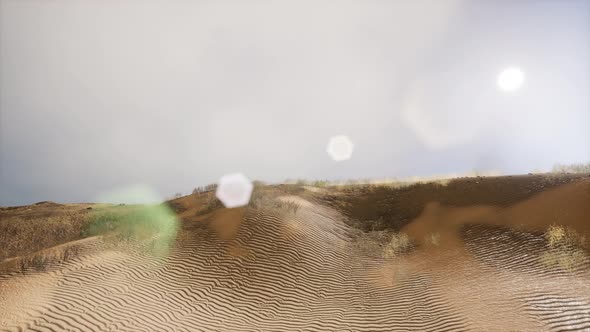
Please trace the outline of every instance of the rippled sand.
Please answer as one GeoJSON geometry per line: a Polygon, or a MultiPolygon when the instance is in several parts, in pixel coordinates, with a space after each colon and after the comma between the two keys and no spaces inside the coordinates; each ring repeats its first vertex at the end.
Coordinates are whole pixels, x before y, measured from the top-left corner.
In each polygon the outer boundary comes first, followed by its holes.
{"type": "Polygon", "coordinates": [[[562,253],[550,248],[545,233],[548,226],[557,223],[575,230],[581,236],[590,234],[590,178],[582,178],[570,183],[542,190],[523,198],[517,197],[501,205],[477,204],[454,206],[434,201],[421,207],[419,215],[396,230],[407,235],[412,244],[405,251],[392,255],[383,255],[384,244],[377,237],[389,236],[387,232],[364,233],[352,226],[351,215],[331,205],[322,203],[322,190],[306,195],[274,197],[298,203],[296,212],[271,209],[224,209],[202,216],[195,215],[189,199],[180,200],[182,225],[170,250],[164,255],[155,255],[141,243],[115,245],[98,236],[74,243],[81,249],[78,257],[49,267],[44,271],[22,271],[5,267],[0,277],[0,326],[3,331],[307,331],[449,331],[462,330],[485,331],[590,331],[590,274],[587,248],[573,264],[561,264],[562,253]]]}

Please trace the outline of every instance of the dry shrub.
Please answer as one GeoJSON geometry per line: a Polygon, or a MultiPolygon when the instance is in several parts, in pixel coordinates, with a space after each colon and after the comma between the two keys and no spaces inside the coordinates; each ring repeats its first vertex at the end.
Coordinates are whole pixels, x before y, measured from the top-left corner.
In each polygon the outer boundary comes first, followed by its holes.
{"type": "MultiPolygon", "coordinates": [[[[259,182],[254,188],[249,201],[247,208],[251,210],[270,210],[291,212],[296,213],[299,208],[299,204],[286,200],[279,200],[278,197],[288,194],[294,194],[302,192],[303,188],[297,185],[266,186],[259,182]]],[[[210,192],[204,198],[203,207],[199,214],[204,214],[212,212],[218,209],[224,208],[223,203],[216,197],[215,193],[210,192]]]]}
{"type": "Polygon", "coordinates": [[[586,237],[577,233],[574,229],[570,228],[564,228],[563,226],[555,225],[555,224],[550,226],[545,233],[545,237],[550,248],[564,247],[586,247],[586,237]]]}
{"type": "Polygon", "coordinates": [[[384,258],[392,258],[400,254],[408,251],[411,246],[411,242],[407,234],[403,233],[392,233],[391,240],[387,243],[383,249],[383,254],[384,258]]]}
{"type": "Polygon", "coordinates": [[[585,236],[579,234],[573,229],[557,225],[551,225],[544,234],[546,240],[547,248],[540,258],[541,262],[546,266],[553,267],[559,267],[567,271],[572,271],[584,265],[588,260],[585,250],[587,245],[585,236]]]}
{"type": "Polygon", "coordinates": [[[39,272],[40,271],[46,271],[51,266],[64,263],[79,256],[80,252],[80,247],[76,245],[69,245],[57,251],[52,250],[37,252],[37,253],[19,258],[18,265],[21,273],[24,274],[32,270],[39,272]]]}
{"type": "Polygon", "coordinates": [[[278,197],[284,194],[283,192],[273,187],[256,187],[253,192],[249,203],[248,207],[252,209],[263,210],[270,210],[291,212],[295,214],[299,208],[299,204],[292,201],[284,200],[279,200],[278,197]]]}

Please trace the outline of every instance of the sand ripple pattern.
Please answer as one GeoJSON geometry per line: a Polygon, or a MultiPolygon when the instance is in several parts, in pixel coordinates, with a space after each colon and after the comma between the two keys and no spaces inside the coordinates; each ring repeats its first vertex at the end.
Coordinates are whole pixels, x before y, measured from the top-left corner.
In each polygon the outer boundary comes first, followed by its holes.
{"type": "Polygon", "coordinates": [[[281,215],[265,212],[246,215],[235,238],[229,240],[219,238],[215,231],[198,223],[185,223],[168,257],[156,258],[137,247],[120,250],[97,248],[94,253],[41,273],[3,275],[0,280],[0,306],[19,309],[2,311],[0,318],[3,331],[248,331],[429,331],[466,330],[465,322],[453,312],[452,308],[436,290],[436,279],[427,273],[401,279],[380,272],[385,263],[356,253],[352,247],[348,226],[331,217],[331,212],[322,208],[305,207],[294,214],[281,215]]]}
{"type": "MultiPolygon", "coordinates": [[[[16,272],[0,276],[0,323],[2,331],[437,331],[481,330],[458,301],[449,296],[444,286],[452,282],[442,269],[419,263],[423,258],[412,258],[413,253],[388,259],[365,255],[353,245],[355,233],[342,221],[335,211],[309,203],[294,213],[279,214],[267,211],[246,214],[235,237],[226,239],[202,222],[185,222],[171,250],[166,257],[155,257],[139,246],[113,248],[99,240],[88,244],[88,254],[40,273],[32,271],[24,276],[16,272]]],[[[590,329],[589,302],[586,296],[545,295],[530,289],[520,289],[506,296],[514,296],[520,311],[540,323],[531,330],[581,331],[590,329]]],[[[481,247],[467,247],[484,269],[499,270],[486,262],[491,254],[481,247]]],[[[515,263],[507,262],[507,273],[525,265],[534,270],[536,265],[523,254],[517,254],[515,263]]],[[[480,290],[473,290],[472,297],[478,295],[480,290]]],[[[442,264],[448,268],[453,264],[442,264]]]]}
{"type": "MultiPolygon", "coordinates": [[[[551,254],[543,235],[525,231],[511,230],[507,228],[487,225],[469,225],[463,228],[462,233],[467,247],[481,265],[483,271],[490,269],[489,273],[496,273],[502,275],[507,279],[498,285],[499,293],[506,292],[505,297],[509,297],[518,303],[516,310],[532,319],[539,324],[539,329],[554,331],[590,331],[590,275],[589,271],[590,263],[587,257],[575,266],[566,266],[558,264],[559,260],[548,265],[547,260],[543,259],[545,254],[551,254]]],[[[561,259],[567,259],[567,253],[562,253],[561,259]]]]}

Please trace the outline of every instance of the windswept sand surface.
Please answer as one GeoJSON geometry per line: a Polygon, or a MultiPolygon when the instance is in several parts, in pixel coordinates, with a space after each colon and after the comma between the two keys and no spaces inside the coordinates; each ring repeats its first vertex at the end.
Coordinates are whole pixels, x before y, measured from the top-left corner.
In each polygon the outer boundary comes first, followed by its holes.
{"type": "Polygon", "coordinates": [[[590,278],[588,252],[569,269],[543,260],[548,244],[542,233],[555,222],[576,230],[581,236],[590,232],[590,179],[582,179],[503,205],[450,206],[434,202],[423,207],[420,215],[401,229],[413,242],[412,250],[387,258],[380,252],[380,245],[350,226],[349,218],[336,209],[302,197],[286,196],[278,198],[299,203],[298,211],[255,210],[221,210],[204,217],[194,216],[190,209],[182,212],[183,222],[170,251],[162,256],[155,255],[141,245],[116,246],[98,237],[79,241],[81,256],[51,267],[46,271],[7,271],[0,275],[0,326],[2,331],[328,331],[590,331],[590,278]],[[438,243],[429,243],[423,239],[434,233],[439,234],[438,243]]]}

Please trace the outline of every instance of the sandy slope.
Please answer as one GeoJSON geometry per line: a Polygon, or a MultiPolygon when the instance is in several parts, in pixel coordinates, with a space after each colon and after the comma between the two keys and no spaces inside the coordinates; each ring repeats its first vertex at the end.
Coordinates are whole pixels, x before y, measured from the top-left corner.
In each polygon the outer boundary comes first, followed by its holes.
{"type": "Polygon", "coordinates": [[[203,218],[195,216],[188,202],[181,215],[184,221],[171,250],[166,256],[156,256],[140,244],[114,246],[97,238],[83,242],[82,256],[42,272],[29,271],[24,275],[18,271],[0,275],[0,325],[3,331],[33,330],[44,331],[78,330],[83,331],[449,331],[459,330],[492,331],[590,330],[590,278],[587,261],[571,270],[541,264],[539,259],[546,247],[541,232],[558,217],[559,222],[588,235],[590,180],[580,180],[567,185],[556,187],[508,205],[451,206],[433,202],[403,228],[416,244],[413,251],[384,259],[377,243],[359,243],[372,240],[350,226],[346,216],[336,209],[294,196],[280,197],[301,204],[297,212],[268,210],[221,210],[203,218]],[[434,232],[441,234],[439,245],[427,245],[423,238],[434,232]]]}

